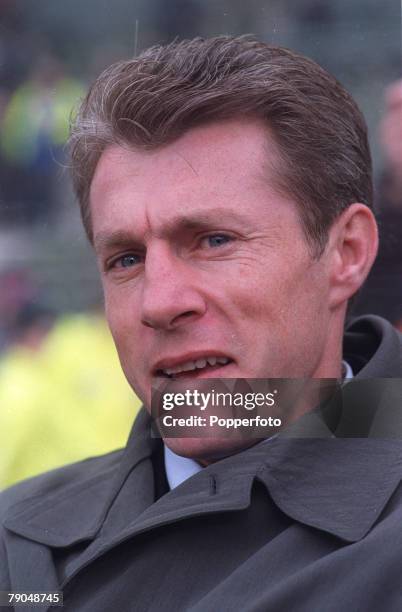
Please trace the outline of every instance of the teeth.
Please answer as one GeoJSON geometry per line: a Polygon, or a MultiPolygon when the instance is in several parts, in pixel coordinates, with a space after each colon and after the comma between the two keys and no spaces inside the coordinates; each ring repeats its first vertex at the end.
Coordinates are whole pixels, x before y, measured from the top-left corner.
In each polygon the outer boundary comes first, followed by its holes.
{"type": "Polygon", "coordinates": [[[184,371],[190,371],[195,369],[196,368],[196,364],[192,361],[189,361],[187,362],[181,366],[181,370],[184,371]]]}
{"type": "Polygon", "coordinates": [[[194,361],[188,361],[181,365],[169,368],[164,369],[163,373],[167,375],[177,374],[181,372],[190,371],[197,369],[201,369],[205,368],[207,364],[214,367],[217,363],[225,365],[230,361],[228,357],[221,357],[209,356],[207,357],[198,359],[194,361]]]}
{"type": "Polygon", "coordinates": [[[163,370],[164,373],[170,375],[179,373],[183,371],[190,371],[196,369],[196,362],[192,361],[190,361],[178,366],[174,367],[163,370]]]}
{"type": "Polygon", "coordinates": [[[162,371],[164,372],[164,373],[168,375],[171,375],[175,370],[173,368],[169,368],[162,371]]]}

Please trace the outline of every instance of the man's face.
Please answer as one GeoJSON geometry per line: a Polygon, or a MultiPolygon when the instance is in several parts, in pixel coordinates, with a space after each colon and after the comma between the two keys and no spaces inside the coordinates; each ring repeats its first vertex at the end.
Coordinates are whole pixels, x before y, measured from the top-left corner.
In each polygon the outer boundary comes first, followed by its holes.
{"type": "MultiPolygon", "coordinates": [[[[116,145],[107,149],[99,161],[92,184],[90,198],[95,247],[101,271],[107,316],[125,374],[132,387],[149,408],[152,381],[166,375],[211,378],[324,377],[339,375],[339,357],[334,349],[328,302],[329,281],[325,255],[319,260],[313,260],[303,232],[295,202],[276,192],[271,184],[267,163],[276,161],[276,146],[259,121],[233,120],[191,130],[172,144],[151,152],[130,151],[116,145]]],[[[209,440],[169,439],[169,446],[180,454],[198,457],[218,456],[219,452],[209,440]]]]}

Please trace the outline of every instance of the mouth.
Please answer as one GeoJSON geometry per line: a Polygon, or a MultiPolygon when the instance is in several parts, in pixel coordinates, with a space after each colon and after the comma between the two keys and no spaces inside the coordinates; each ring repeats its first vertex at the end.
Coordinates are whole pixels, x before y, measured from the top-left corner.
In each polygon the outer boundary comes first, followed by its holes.
{"type": "Polygon", "coordinates": [[[155,376],[169,379],[190,378],[207,378],[217,374],[219,371],[219,377],[225,378],[224,369],[235,361],[229,357],[224,355],[213,355],[207,354],[191,358],[193,359],[186,358],[180,361],[175,360],[171,363],[167,362],[163,364],[155,369],[155,376]]]}

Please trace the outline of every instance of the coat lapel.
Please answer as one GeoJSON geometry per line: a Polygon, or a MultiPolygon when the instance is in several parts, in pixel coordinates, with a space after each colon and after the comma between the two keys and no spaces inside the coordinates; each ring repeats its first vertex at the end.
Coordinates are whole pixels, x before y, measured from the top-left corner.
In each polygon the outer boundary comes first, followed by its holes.
{"type": "Polygon", "coordinates": [[[139,535],[162,526],[199,516],[220,512],[229,512],[243,509],[249,506],[252,483],[258,469],[262,464],[261,452],[253,454],[253,460],[244,464],[240,457],[235,463],[231,457],[203,470],[147,507],[140,515],[130,517],[127,511],[127,504],[123,503],[123,498],[116,500],[115,507],[111,509],[110,519],[81,556],[73,561],[67,569],[66,576],[62,585],[63,589],[81,570],[116,546],[139,535]],[[120,529],[112,518],[113,514],[120,514],[127,518],[120,523],[120,529]]]}

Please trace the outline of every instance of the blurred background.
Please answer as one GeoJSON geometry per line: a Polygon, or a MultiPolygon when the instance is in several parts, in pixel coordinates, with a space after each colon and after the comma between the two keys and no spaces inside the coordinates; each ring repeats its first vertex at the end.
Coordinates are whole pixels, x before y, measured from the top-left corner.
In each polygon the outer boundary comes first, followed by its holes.
{"type": "Polygon", "coordinates": [[[362,109],[369,126],[376,180],[376,209],[380,223],[382,244],[378,262],[355,304],[355,313],[376,312],[402,328],[402,101],[401,62],[401,10],[399,0],[191,0],[71,0],[63,3],[51,0],[0,0],[0,487],[44,470],[124,445],[139,404],[121,374],[116,354],[102,316],[102,299],[94,258],[87,244],[70,187],[65,149],[70,114],[89,84],[101,70],[116,60],[128,58],[150,45],[184,37],[253,33],[263,40],[288,47],[310,56],[335,75],[350,90],[362,109]]]}

